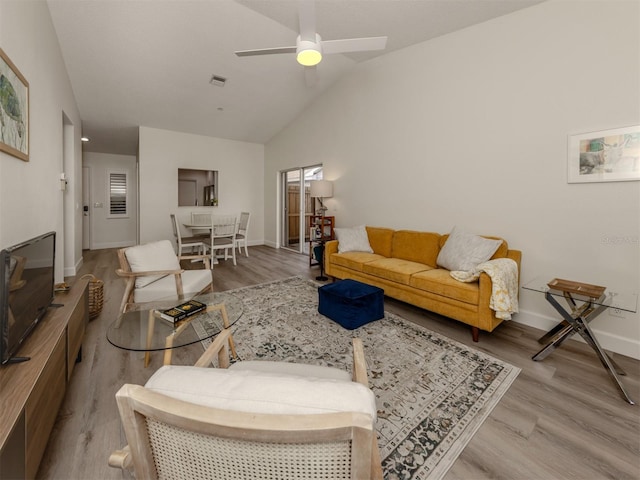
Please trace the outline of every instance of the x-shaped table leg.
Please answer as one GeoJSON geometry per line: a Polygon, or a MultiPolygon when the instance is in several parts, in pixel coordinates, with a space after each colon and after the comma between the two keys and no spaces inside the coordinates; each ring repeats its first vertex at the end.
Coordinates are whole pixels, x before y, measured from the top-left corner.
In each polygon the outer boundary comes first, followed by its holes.
{"type": "Polygon", "coordinates": [[[560,314],[564,320],[557,325],[541,338],[538,342],[543,343],[549,342],[531,358],[535,361],[540,361],[544,359],[573,334],[577,333],[591,346],[626,401],[631,404],[636,404],[630,397],[618,375],[625,375],[624,371],[613,361],[600,345],[589,326],[590,322],[606,309],[607,305],[594,305],[592,301],[587,301],[579,307],[569,293],[564,292],[564,296],[571,308],[571,312],[567,311],[555,298],[552,294],[547,292],[544,297],[560,314]]]}

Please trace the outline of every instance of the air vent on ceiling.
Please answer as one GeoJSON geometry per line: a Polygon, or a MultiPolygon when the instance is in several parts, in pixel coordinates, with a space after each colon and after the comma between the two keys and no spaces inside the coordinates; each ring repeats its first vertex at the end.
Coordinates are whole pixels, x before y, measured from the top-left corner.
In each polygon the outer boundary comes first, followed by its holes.
{"type": "Polygon", "coordinates": [[[225,85],[227,79],[224,77],[217,75],[213,75],[210,80],[210,84],[222,87],[225,85]]]}

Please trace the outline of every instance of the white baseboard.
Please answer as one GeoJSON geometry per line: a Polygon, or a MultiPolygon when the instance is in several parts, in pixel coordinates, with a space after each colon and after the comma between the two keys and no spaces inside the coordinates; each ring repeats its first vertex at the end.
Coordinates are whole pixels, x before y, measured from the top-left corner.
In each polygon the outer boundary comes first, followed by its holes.
{"type": "Polygon", "coordinates": [[[66,267],[65,266],[63,275],[64,275],[65,279],[66,277],[75,276],[82,266],[83,264],[83,257],[79,257],[81,258],[79,259],[74,267],[66,267]]]}
{"type": "MultiPolygon", "coordinates": [[[[640,360],[640,341],[633,339],[623,337],[594,328],[593,330],[596,337],[601,346],[606,350],[640,360]]],[[[553,327],[558,323],[558,319],[545,316],[538,313],[524,310],[521,310],[514,318],[514,322],[540,329],[544,333],[553,327]]],[[[579,335],[575,335],[571,338],[586,343],[579,335]]]]}
{"type": "Polygon", "coordinates": [[[122,241],[124,242],[101,243],[96,243],[92,245],[91,246],[91,250],[105,249],[112,248],[120,248],[132,246],[136,245],[136,241],[122,241]]]}
{"type": "MultiPolygon", "coordinates": [[[[91,247],[91,250],[107,249],[112,248],[120,248],[132,246],[136,245],[135,241],[124,241],[122,242],[100,243],[93,244],[91,247]]],[[[254,241],[249,240],[248,243],[249,246],[256,246],[265,244],[262,240],[252,240],[254,241]]]]}

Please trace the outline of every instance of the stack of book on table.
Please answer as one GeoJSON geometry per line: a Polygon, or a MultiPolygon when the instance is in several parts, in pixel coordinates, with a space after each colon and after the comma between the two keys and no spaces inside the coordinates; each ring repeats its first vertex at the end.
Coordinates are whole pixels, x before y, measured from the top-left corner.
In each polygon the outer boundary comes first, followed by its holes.
{"type": "Polygon", "coordinates": [[[206,309],[206,304],[204,304],[195,300],[190,300],[169,309],[160,312],[160,317],[175,324],[200,312],[206,309]]]}

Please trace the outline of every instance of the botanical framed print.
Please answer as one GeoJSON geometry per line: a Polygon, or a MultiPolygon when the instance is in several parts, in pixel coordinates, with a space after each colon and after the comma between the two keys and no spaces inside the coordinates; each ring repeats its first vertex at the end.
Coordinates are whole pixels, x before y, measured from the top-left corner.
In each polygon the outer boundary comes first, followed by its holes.
{"type": "Polygon", "coordinates": [[[568,183],[606,182],[640,180],[640,125],[569,136],[568,143],[568,183]]]}
{"type": "Polygon", "coordinates": [[[0,150],[25,161],[29,161],[29,85],[27,81],[1,48],[0,51],[0,150]]]}

